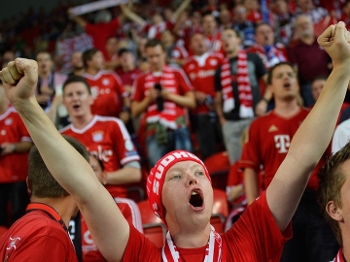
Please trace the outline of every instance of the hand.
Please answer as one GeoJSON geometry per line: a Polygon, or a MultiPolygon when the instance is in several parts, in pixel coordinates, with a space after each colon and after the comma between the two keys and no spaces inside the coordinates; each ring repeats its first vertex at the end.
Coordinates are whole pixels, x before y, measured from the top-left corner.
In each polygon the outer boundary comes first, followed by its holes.
{"type": "Polygon", "coordinates": [[[340,21],[335,25],[331,25],[319,36],[317,40],[320,46],[322,46],[332,59],[333,65],[335,67],[339,65],[348,65],[349,67],[350,61],[350,35],[345,26],[344,22],[340,21]]]}
{"type": "Polygon", "coordinates": [[[258,102],[255,108],[255,112],[256,116],[262,116],[266,113],[268,104],[267,105],[267,101],[263,100],[262,100],[258,102]]]}
{"type": "Polygon", "coordinates": [[[20,58],[16,58],[16,60],[9,63],[7,67],[3,68],[0,72],[0,78],[3,82],[9,101],[14,105],[22,100],[26,100],[31,98],[35,98],[35,92],[37,84],[38,78],[38,67],[37,62],[33,60],[20,58]]]}
{"type": "Polygon", "coordinates": [[[8,143],[6,142],[2,144],[1,145],[1,152],[0,150],[1,154],[2,155],[6,155],[10,154],[14,152],[14,147],[12,143],[8,143]]]}
{"type": "Polygon", "coordinates": [[[195,91],[195,96],[196,100],[199,104],[203,104],[205,100],[207,95],[204,93],[200,91],[195,91]]]}

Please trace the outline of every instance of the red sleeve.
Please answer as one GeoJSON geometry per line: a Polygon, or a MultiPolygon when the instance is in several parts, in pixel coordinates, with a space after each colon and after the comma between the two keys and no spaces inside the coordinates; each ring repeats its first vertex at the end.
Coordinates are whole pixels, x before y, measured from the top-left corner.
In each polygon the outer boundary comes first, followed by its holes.
{"type": "Polygon", "coordinates": [[[291,222],[282,234],[267,204],[266,197],[266,191],[264,191],[257,200],[253,202],[253,204],[249,206],[239,219],[233,224],[232,228],[223,235],[226,245],[228,246],[228,261],[232,261],[229,258],[234,258],[235,261],[279,261],[284,245],[292,236],[291,222]]]}
{"type": "Polygon", "coordinates": [[[259,148],[261,144],[260,145],[259,138],[259,128],[256,123],[258,122],[254,121],[253,121],[249,128],[247,141],[244,145],[243,148],[241,158],[239,161],[239,168],[243,169],[246,168],[251,168],[255,170],[257,172],[259,172],[260,162],[261,164],[260,156],[259,152],[260,152],[259,148]]]}
{"type": "Polygon", "coordinates": [[[183,95],[184,94],[190,91],[193,91],[194,89],[188,78],[185,74],[183,70],[182,69],[178,69],[177,74],[177,80],[179,84],[179,94],[183,95]]]}
{"type": "Polygon", "coordinates": [[[119,95],[124,97],[127,96],[128,96],[128,94],[126,90],[124,88],[122,81],[118,75],[114,72],[112,72],[113,77],[114,76],[116,84],[115,85],[116,91],[119,95]]]}
{"type": "Polygon", "coordinates": [[[230,167],[230,171],[228,177],[227,186],[231,186],[238,185],[242,183],[243,183],[243,176],[242,171],[239,167],[239,162],[237,161],[230,167]]]}
{"type": "Polygon", "coordinates": [[[161,250],[156,247],[154,243],[153,243],[148,239],[145,236],[132,226],[130,224],[130,233],[129,237],[128,242],[125,249],[122,261],[125,262],[135,261],[152,262],[161,262],[161,250]]]}
{"type": "Polygon", "coordinates": [[[143,100],[144,98],[144,88],[145,78],[144,76],[140,76],[136,78],[133,85],[133,91],[131,99],[139,102],[143,100]]]}

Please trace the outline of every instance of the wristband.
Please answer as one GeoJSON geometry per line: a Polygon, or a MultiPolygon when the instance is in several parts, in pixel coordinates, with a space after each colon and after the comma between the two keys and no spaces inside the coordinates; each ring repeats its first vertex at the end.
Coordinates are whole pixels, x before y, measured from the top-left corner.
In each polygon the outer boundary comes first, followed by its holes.
{"type": "Polygon", "coordinates": [[[123,106],[122,111],[125,112],[131,113],[131,108],[127,106],[123,106]]]}
{"type": "Polygon", "coordinates": [[[16,144],[12,144],[12,152],[16,152],[17,147],[16,144]]]}

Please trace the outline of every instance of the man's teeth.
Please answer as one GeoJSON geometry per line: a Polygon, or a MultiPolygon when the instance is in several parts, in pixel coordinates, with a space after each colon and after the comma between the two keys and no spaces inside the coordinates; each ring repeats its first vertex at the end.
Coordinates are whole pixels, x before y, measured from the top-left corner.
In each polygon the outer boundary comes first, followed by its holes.
{"type": "Polygon", "coordinates": [[[197,195],[199,193],[195,191],[194,192],[193,190],[192,195],[197,195]]]}

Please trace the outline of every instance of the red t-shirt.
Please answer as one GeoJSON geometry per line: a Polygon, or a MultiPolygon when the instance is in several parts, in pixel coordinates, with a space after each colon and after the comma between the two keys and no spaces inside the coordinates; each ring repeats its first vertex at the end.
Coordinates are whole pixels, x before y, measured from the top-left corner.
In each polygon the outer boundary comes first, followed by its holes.
{"type": "MultiPolygon", "coordinates": [[[[214,75],[217,67],[222,65],[223,57],[220,53],[206,53],[201,56],[192,56],[186,63],[183,67],[183,69],[189,78],[195,90],[200,91],[209,95],[213,98],[215,97],[214,75]]],[[[198,106],[192,111],[195,113],[206,113],[209,111],[208,107],[204,104],[198,106]]]]}
{"type": "MultiPolygon", "coordinates": [[[[105,170],[106,172],[110,172],[118,170],[131,161],[139,161],[140,159],[128,132],[125,126],[121,120],[116,118],[98,116],[96,114],[88,125],[81,129],[75,128],[72,124],[60,130],[61,133],[75,138],[83,144],[92,155],[103,161],[105,170]]],[[[126,197],[126,189],[122,186],[117,186],[107,185],[106,187],[113,197],[126,197]]]]}
{"type": "Polygon", "coordinates": [[[106,43],[107,39],[111,37],[116,36],[117,29],[119,28],[119,22],[118,18],[116,18],[111,21],[107,23],[101,23],[93,24],[87,23],[85,27],[85,29],[86,33],[90,35],[93,39],[94,47],[98,49],[103,53],[104,57],[108,57],[106,49],[106,43]]]}
{"type": "Polygon", "coordinates": [[[116,71],[120,78],[123,84],[124,85],[128,85],[132,86],[134,82],[134,80],[143,72],[138,68],[136,68],[130,71],[126,72],[125,72],[121,69],[116,70],[116,71]]]}
{"type": "MultiPolygon", "coordinates": [[[[33,262],[41,261],[60,262],[74,262],[78,261],[73,244],[68,234],[59,223],[59,222],[50,217],[45,211],[39,210],[34,210],[24,215],[23,217],[16,221],[6,233],[0,237],[0,260],[5,262],[5,256],[9,256],[8,262],[16,262],[20,261],[33,262]]],[[[52,212],[56,212],[53,209],[52,212]]]]}
{"type": "MultiPolygon", "coordinates": [[[[17,143],[21,141],[25,141],[32,142],[28,132],[20,117],[13,107],[9,107],[0,117],[0,145],[5,142],[12,143],[17,143]]],[[[15,153],[17,154],[11,154],[0,156],[0,183],[7,183],[23,181],[26,179],[28,170],[28,154],[26,153],[21,154],[15,153]]]]}
{"type": "Polygon", "coordinates": [[[93,76],[86,73],[85,72],[84,76],[91,88],[91,92],[94,99],[94,102],[91,108],[92,113],[103,116],[109,116],[118,117],[121,111],[123,106],[123,102],[122,100],[124,96],[127,96],[127,92],[124,90],[122,82],[119,77],[116,73],[112,71],[108,71],[100,70],[97,74],[93,76]]]}
{"type": "MultiPolygon", "coordinates": [[[[227,254],[226,261],[279,261],[284,245],[292,236],[292,230],[290,224],[282,235],[266,202],[266,194],[264,191],[260,197],[251,205],[247,209],[232,227],[229,231],[221,235],[227,254]]],[[[129,261],[158,262],[162,261],[161,254],[161,249],[159,249],[148,239],[134,228],[130,226],[130,236],[124,254],[122,261],[129,262],[129,261]]],[[[182,252],[183,249],[177,248],[184,260],[194,262],[202,262],[204,255],[204,248],[199,248],[191,249],[192,252],[182,252]]]]}
{"type": "MultiPolygon", "coordinates": [[[[262,179],[262,190],[266,189],[286,156],[290,146],[291,141],[299,127],[309,113],[309,109],[301,108],[297,114],[289,118],[284,118],[276,114],[272,111],[266,115],[258,118],[252,122],[249,128],[248,135],[248,141],[244,144],[242,155],[239,164],[240,168],[251,168],[258,172],[260,171],[260,165],[262,165],[266,175],[262,179]]],[[[318,182],[316,174],[313,174],[309,180],[308,187],[313,189],[317,188],[318,182]]]]}

